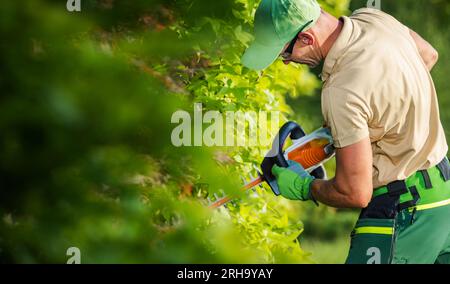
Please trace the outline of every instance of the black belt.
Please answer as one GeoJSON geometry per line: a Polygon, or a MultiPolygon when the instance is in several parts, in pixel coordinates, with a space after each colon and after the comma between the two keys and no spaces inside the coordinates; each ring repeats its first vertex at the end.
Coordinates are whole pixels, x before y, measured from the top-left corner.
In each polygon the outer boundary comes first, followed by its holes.
{"type": "MultiPolygon", "coordinates": [[[[414,186],[407,188],[405,180],[398,180],[392,182],[381,188],[387,189],[386,194],[382,194],[377,196],[372,199],[367,208],[365,208],[361,211],[360,218],[392,219],[394,218],[399,211],[416,205],[420,197],[416,187],[414,186]],[[414,199],[400,204],[400,195],[408,192],[409,190],[414,199]]],[[[444,181],[450,180],[450,164],[448,158],[444,156],[444,159],[436,166],[439,170],[444,181]]],[[[433,187],[430,177],[427,170],[420,170],[425,182],[425,187],[429,189],[433,187]]]]}

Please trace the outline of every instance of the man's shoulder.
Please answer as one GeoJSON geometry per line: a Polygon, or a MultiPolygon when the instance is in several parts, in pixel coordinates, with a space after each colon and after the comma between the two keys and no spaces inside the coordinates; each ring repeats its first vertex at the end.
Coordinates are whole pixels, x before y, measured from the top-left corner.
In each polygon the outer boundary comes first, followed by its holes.
{"type": "Polygon", "coordinates": [[[369,8],[363,7],[365,8],[360,8],[352,12],[350,18],[364,17],[368,17],[387,18],[385,17],[396,19],[389,15],[389,14],[384,12],[381,10],[373,8],[369,8]]]}
{"type": "Polygon", "coordinates": [[[373,8],[361,8],[356,10],[351,14],[350,19],[356,21],[360,20],[365,23],[369,23],[374,25],[379,24],[388,27],[392,29],[394,25],[395,26],[403,27],[403,25],[393,16],[381,10],[373,8]]]}
{"type": "Polygon", "coordinates": [[[374,82],[378,82],[387,76],[387,73],[392,73],[392,66],[393,60],[403,45],[410,41],[407,28],[390,15],[379,10],[371,8],[362,8],[355,11],[350,18],[352,19],[352,33],[345,48],[337,60],[329,76],[326,80],[326,85],[343,89],[349,88],[359,90],[358,85],[362,88],[374,87],[374,82]],[[396,22],[390,25],[389,21],[396,22]]]}

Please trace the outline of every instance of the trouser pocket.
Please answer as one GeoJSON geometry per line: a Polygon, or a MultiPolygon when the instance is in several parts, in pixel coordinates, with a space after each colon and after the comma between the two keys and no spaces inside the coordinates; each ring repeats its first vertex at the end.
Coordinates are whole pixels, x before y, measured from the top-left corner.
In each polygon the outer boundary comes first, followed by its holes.
{"type": "Polygon", "coordinates": [[[394,246],[395,234],[395,225],[394,219],[376,219],[366,218],[358,220],[351,235],[351,244],[348,256],[346,262],[348,264],[386,264],[391,262],[394,246]]]}

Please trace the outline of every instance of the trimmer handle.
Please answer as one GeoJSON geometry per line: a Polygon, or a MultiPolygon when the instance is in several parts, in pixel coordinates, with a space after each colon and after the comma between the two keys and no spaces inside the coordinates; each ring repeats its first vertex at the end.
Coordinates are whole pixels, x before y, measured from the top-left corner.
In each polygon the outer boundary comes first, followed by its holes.
{"type": "Polygon", "coordinates": [[[283,148],[286,141],[289,136],[293,140],[299,139],[305,136],[306,134],[299,124],[294,122],[290,121],[283,125],[279,132],[277,136],[274,140],[273,147],[278,147],[276,158],[276,164],[281,167],[287,167],[289,166],[284,156],[283,148]]]}
{"type": "Polygon", "coordinates": [[[306,135],[304,131],[301,126],[294,122],[290,121],[282,126],[275,138],[272,145],[272,148],[266,156],[261,164],[262,173],[264,180],[268,183],[275,195],[281,195],[276,180],[271,171],[275,164],[281,167],[287,167],[289,166],[284,156],[283,147],[288,137],[294,140],[298,139],[306,135]]]}

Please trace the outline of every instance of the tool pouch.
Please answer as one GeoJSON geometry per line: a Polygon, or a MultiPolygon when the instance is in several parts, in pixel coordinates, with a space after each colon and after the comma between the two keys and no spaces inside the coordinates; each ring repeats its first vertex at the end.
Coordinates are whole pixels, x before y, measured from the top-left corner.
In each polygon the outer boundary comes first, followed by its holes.
{"type": "Polygon", "coordinates": [[[367,218],[358,220],[358,221],[351,235],[351,244],[348,256],[346,262],[348,264],[387,264],[391,262],[394,247],[395,237],[395,219],[379,219],[367,218]]]}
{"type": "Polygon", "coordinates": [[[391,263],[394,251],[395,235],[395,221],[398,214],[399,196],[395,194],[386,194],[374,198],[367,207],[362,210],[358,220],[351,234],[351,244],[346,263],[371,264],[384,264],[391,263]]]}

